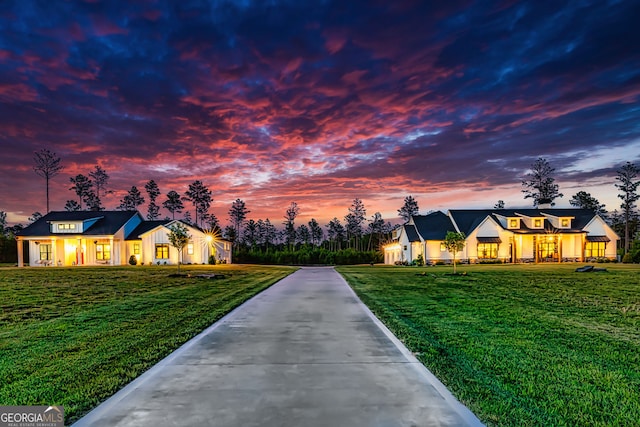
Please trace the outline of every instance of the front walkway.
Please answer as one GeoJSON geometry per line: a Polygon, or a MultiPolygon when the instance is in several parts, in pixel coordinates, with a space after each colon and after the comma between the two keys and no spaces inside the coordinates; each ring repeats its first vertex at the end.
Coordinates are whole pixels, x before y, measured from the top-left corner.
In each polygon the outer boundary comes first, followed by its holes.
{"type": "Polygon", "coordinates": [[[428,372],[369,311],[359,300],[340,275],[329,267],[301,269],[250,300],[192,340],[77,422],[74,426],[151,426],[306,426],[447,426],[482,425],[473,414],[453,398],[443,385],[428,372]]]}

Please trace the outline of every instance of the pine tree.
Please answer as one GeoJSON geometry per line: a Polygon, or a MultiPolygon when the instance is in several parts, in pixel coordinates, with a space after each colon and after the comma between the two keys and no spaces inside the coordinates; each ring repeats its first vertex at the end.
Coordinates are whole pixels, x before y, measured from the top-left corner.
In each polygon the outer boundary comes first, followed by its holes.
{"type": "Polygon", "coordinates": [[[182,213],[183,209],[184,209],[184,205],[180,196],[180,194],[172,190],[167,193],[167,200],[164,201],[162,205],[166,209],[172,214],[172,219],[175,219],[175,213],[182,213]]]}
{"type": "Polygon", "coordinates": [[[95,193],[93,189],[93,182],[86,176],[82,174],[79,174],[74,177],[70,177],[70,182],[74,185],[68,189],[74,190],[79,199],[79,205],[85,204],[88,210],[92,210],[91,207],[95,205],[95,193]]]}
{"type": "Polygon", "coordinates": [[[559,188],[553,176],[555,169],[551,167],[548,161],[543,158],[538,158],[531,166],[531,172],[526,175],[526,179],[521,182],[525,188],[521,191],[525,194],[525,199],[532,198],[534,207],[545,204],[555,205],[554,199],[563,197],[563,194],[559,192],[559,188]]]}
{"type": "Polygon", "coordinates": [[[398,211],[399,216],[406,222],[414,215],[418,214],[419,210],[417,201],[411,196],[407,196],[404,200],[404,204],[398,211]]]}
{"type": "Polygon", "coordinates": [[[138,209],[138,207],[144,203],[144,199],[142,195],[136,186],[132,186],[126,195],[121,199],[120,203],[119,210],[128,211],[133,211],[138,209]]]}
{"type": "Polygon", "coordinates": [[[296,238],[295,227],[295,219],[299,214],[300,210],[296,202],[291,202],[291,204],[286,211],[285,216],[285,223],[284,221],[285,229],[285,235],[286,243],[292,248],[295,243],[296,238]]]}
{"type": "Polygon", "coordinates": [[[199,180],[197,180],[190,184],[187,192],[185,192],[185,199],[192,202],[195,209],[195,225],[199,225],[198,218],[207,213],[212,201],[212,192],[199,180]]]}
{"type": "Polygon", "coordinates": [[[311,236],[311,241],[313,245],[318,246],[322,243],[322,240],[324,236],[324,232],[318,222],[313,218],[309,222],[309,228],[311,236]]]}
{"type": "Polygon", "coordinates": [[[93,210],[103,210],[102,197],[109,193],[107,190],[107,185],[109,178],[109,176],[105,170],[100,166],[96,165],[93,171],[89,172],[89,176],[91,179],[95,188],[95,192],[96,200],[93,205],[98,209],[90,209],[93,210]]]}
{"type": "Polygon", "coordinates": [[[230,221],[235,229],[236,236],[241,236],[242,232],[241,228],[243,223],[247,216],[250,212],[247,208],[244,201],[240,199],[236,199],[232,204],[232,205],[228,212],[230,221]]]}
{"type": "Polygon", "coordinates": [[[147,193],[149,200],[147,218],[149,220],[156,220],[159,216],[159,211],[160,207],[155,203],[157,198],[160,194],[159,188],[154,180],[149,180],[145,185],[145,189],[147,193]]]}
{"type": "Polygon", "coordinates": [[[640,180],[637,178],[640,171],[634,164],[628,162],[618,169],[616,179],[618,183],[614,185],[620,190],[619,198],[623,201],[621,207],[624,215],[625,231],[625,242],[624,244],[625,254],[628,253],[630,246],[630,223],[634,215],[637,200],[640,198],[640,194],[638,194],[638,188],[640,185],[640,180]]]}
{"type": "Polygon", "coordinates": [[[584,191],[580,191],[572,196],[571,200],[569,200],[570,205],[577,207],[581,209],[588,209],[593,211],[597,214],[606,219],[607,215],[607,212],[604,204],[602,204],[589,193],[584,191]]]}

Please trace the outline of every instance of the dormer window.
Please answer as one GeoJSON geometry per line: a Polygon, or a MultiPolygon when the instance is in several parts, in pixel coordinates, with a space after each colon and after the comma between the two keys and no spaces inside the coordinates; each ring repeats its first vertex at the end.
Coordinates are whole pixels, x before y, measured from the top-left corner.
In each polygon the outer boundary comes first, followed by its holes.
{"type": "Polygon", "coordinates": [[[520,219],[518,218],[508,218],[508,229],[519,229],[520,227],[520,219]]]}
{"type": "Polygon", "coordinates": [[[534,218],[533,223],[533,228],[542,228],[543,220],[540,218],[534,218]]]}
{"type": "Polygon", "coordinates": [[[570,219],[568,218],[561,218],[560,223],[560,227],[563,228],[570,228],[570,219]]]}
{"type": "Polygon", "coordinates": [[[76,233],[78,230],[78,225],[75,223],[54,223],[56,224],[52,224],[51,228],[52,232],[65,233],[76,233]]]}

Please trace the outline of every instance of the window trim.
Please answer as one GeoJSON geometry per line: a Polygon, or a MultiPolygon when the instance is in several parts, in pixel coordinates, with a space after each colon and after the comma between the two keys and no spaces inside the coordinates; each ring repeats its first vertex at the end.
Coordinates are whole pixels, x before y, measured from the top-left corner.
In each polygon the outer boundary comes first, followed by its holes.
{"type": "Polygon", "coordinates": [[[156,243],[155,246],[155,259],[170,259],[169,248],[169,244],[167,243],[156,243]],[[164,256],[166,251],[166,257],[164,256]]]}
{"type": "Polygon", "coordinates": [[[101,261],[110,261],[111,259],[111,245],[108,243],[97,243],[96,246],[96,260],[101,261]]]}
{"type": "Polygon", "coordinates": [[[46,243],[43,243],[39,244],[39,260],[44,261],[51,261],[52,259],[52,244],[46,243]],[[43,248],[48,248],[48,250],[44,251],[43,252],[43,248]],[[43,258],[43,254],[45,254],[45,258],[43,258]]]}
{"type": "Polygon", "coordinates": [[[601,258],[605,257],[606,253],[606,242],[586,242],[585,249],[585,258],[601,258]],[[594,250],[597,253],[594,256],[594,250]]]}

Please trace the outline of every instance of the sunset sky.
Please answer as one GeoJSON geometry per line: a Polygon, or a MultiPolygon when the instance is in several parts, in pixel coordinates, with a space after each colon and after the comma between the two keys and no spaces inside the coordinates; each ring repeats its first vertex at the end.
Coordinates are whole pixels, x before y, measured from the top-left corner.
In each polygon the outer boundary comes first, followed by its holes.
{"type": "Polygon", "coordinates": [[[626,161],[640,160],[640,1],[372,1],[329,0],[145,1],[53,1],[7,0],[0,9],[0,210],[8,213],[9,222],[24,222],[35,211],[46,211],[44,180],[33,173],[33,152],[46,147],[59,155],[66,169],[51,182],[51,210],[62,210],[66,200],[76,198],[68,178],[101,165],[111,176],[107,208],[114,209],[129,188],[154,178],[164,196],[170,189],[183,193],[196,178],[213,190],[212,211],[225,225],[232,200],[242,198],[251,211],[249,218],[282,222],[286,207],[294,200],[301,209],[300,222],[315,217],[323,224],[335,216],[343,218],[354,197],[363,199],[369,217],[379,210],[388,221],[395,218],[406,194],[417,198],[422,212],[455,208],[490,208],[501,198],[508,207],[531,207],[531,199],[523,199],[521,181],[535,158],[544,157],[556,168],[556,180],[565,196],[556,205],[565,208],[573,194],[585,189],[613,210],[620,207],[613,184],[616,169],[626,161]]]}

